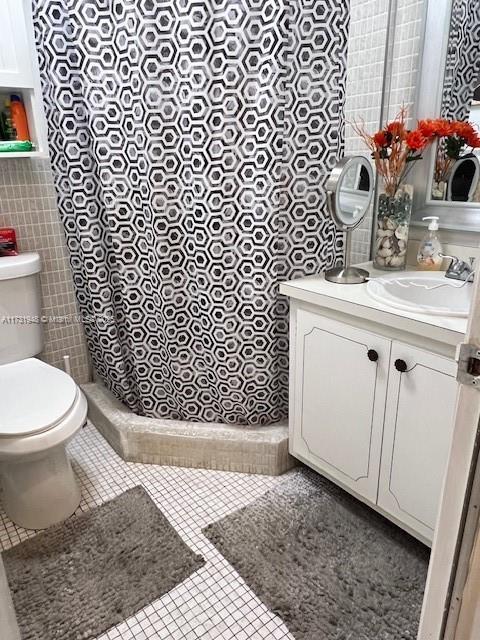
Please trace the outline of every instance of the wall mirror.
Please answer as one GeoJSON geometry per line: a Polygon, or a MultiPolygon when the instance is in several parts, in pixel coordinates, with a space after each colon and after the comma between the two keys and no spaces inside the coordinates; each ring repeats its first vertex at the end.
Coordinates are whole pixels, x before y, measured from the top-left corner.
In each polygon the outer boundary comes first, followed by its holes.
{"type": "MultiPolygon", "coordinates": [[[[416,114],[418,119],[435,118],[471,122],[480,134],[480,2],[469,0],[429,0],[426,21],[426,30],[416,114]]],[[[448,138],[442,138],[443,143],[432,147],[425,155],[425,160],[416,172],[414,222],[421,224],[421,217],[428,215],[439,215],[441,227],[469,231],[480,231],[480,149],[471,147],[468,142],[460,146],[447,142],[448,138]]]]}

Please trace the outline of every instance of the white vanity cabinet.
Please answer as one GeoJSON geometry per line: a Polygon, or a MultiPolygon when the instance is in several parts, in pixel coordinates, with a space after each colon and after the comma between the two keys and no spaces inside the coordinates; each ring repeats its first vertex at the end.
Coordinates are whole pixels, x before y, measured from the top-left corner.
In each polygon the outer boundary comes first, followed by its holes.
{"type": "Polygon", "coordinates": [[[318,298],[322,305],[315,305],[316,296],[307,290],[313,286],[305,278],[293,297],[293,284],[282,285],[282,292],[291,296],[290,336],[290,453],[341,486],[426,543],[432,540],[452,435],[454,410],[457,392],[455,346],[463,338],[459,331],[436,327],[389,314],[379,308],[371,310],[363,305],[338,299],[318,298]]]}

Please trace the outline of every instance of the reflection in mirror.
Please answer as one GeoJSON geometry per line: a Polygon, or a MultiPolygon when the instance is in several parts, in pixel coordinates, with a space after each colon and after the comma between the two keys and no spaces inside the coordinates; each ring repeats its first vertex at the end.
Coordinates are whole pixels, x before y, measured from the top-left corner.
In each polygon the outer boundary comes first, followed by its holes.
{"type": "Polygon", "coordinates": [[[477,156],[472,156],[457,160],[453,166],[449,177],[448,184],[447,199],[450,201],[464,202],[473,201],[479,201],[480,197],[478,191],[480,172],[480,163],[477,156]]]}
{"type": "Polygon", "coordinates": [[[468,121],[480,123],[477,107],[472,111],[475,89],[479,86],[480,68],[480,54],[479,50],[480,38],[480,3],[469,0],[453,0],[446,60],[442,99],[442,117],[455,120],[468,121]]]}
{"type": "Polygon", "coordinates": [[[370,198],[370,176],[364,164],[359,162],[352,165],[345,174],[339,187],[339,207],[343,221],[346,220],[347,224],[355,223],[361,221],[367,209],[370,198]]]}
{"type": "Polygon", "coordinates": [[[442,95],[441,117],[452,125],[449,132],[447,122],[443,124],[445,131],[437,134],[438,138],[431,196],[435,200],[447,200],[459,202],[480,202],[480,193],[478,189],[479,149],[477,136],[480,125],[480,2],[468,0],[452,0],[452,7],[442,95]],[[471,130],[464,125],[468,122],[472,124],[471,130]]]}

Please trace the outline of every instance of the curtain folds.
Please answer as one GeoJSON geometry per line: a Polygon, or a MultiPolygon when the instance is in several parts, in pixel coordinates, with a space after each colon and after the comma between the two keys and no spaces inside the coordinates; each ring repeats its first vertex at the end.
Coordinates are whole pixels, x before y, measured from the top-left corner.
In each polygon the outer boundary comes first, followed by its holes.
{"type": "Polygon", "coordinates": [[[343,246],[326,211],[324,183],[342,150],[349,3],[344,0],[208,0],[192,3],[186,0],[34,0],[35,26],[60,214],[64,224],[77,296],[94,367],[109,389],[136,413],[152,417],[245,424],[265,424],[279,420],[287,414],[288,384],[287,302],[278,295],[278,283],[283,279],[317,273],[340,258],[343,246]]]}

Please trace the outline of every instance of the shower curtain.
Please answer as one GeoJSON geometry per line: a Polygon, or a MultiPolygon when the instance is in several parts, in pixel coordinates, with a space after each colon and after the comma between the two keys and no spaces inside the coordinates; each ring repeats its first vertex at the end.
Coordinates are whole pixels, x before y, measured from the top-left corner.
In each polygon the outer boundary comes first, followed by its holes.
{"type": "Polygon", "coordinates": [[[278,283],[284,279],[313,274],[337,262],[343,245],[326,211],[324,182],[342,151],[348,13],[346,0],[95,0],[34,0],[34,16],[51,151],[60,213],[65,228],[76,292],[94,368],[111,391],[133,411],[144,416],[241,424],[268,424],[287,414],[288,364],[287,302],[278,293],[278,283]]]}
{"type": "Polygon", "coordinates": [[[480,83],[480,57],[478,53],[478,44],[480,40],[480,1],[453,0],[445,70],[442,106],[442,117],[468,121],[474,90],[480,83]]]}

